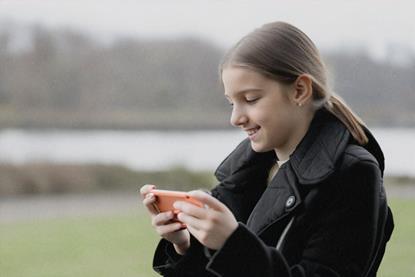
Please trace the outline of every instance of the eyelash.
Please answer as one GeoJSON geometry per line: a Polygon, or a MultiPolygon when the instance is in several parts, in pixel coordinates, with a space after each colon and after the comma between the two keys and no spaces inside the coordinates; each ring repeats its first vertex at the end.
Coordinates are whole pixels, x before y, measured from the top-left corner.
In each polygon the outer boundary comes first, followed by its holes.
{"type": "Polygon", "coordinates": [[[256,101],[260,99],[258,98],[257,98],[250,100],[246,99],[246,102],[250,104],[252,104],[256,102],[256,101]]]}
{"type": "MultiPolygon", "coordinates": [[[[256,98],[251,100],[245,99],[245,101],[249,104],[253,104],[259,100],[261,98],[256,98]]],[[[229,102],[229,105],[232,106],[235,104],[229,102]]]]}

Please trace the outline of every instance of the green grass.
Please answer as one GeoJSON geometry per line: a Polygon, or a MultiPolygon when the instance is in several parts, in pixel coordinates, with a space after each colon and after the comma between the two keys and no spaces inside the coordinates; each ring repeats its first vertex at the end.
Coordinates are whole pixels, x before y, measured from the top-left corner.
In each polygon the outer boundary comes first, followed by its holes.
{"type": "Polygon", "coordinates": [[[149,219],[140,213],[136,215],[108,217],[62,219],[25,223],[4,224],[0,225],[0,275],[9,277],[32,276],[52,277],[79,276],[158,276],[151,269],[152,256],[154,248],[158,240],[157,236],[151,229],[149,219]]]}
{"type": "MultiPolygon", "coordinates": [[[[0,224],[0,268],[1,276],[14,277],[29,276],[33,277],[66,276],[132,276],[139,277],[150,276],[158,276],[151,269],[152,256],[158,237],[152,230],[149,220],[142,210],[135,214],[122,216],[100,217],[66,218],[33,222],[0,224]]],[[[409,199],[393,199],[390,203],[395,215],[396,229],[390,242],[378,276],[383,277],[415,276],[415,266],[413,262],[415,255],[414,241],[415,224],[412,218],[415,211],[415,200],[409,199]]]]}
{"type": "Polygon", "coordinates": [[[414,246],[415,242],[415,222],[413,219],[415,212],[415,199],[393,199],[389,202],[394,215],[395,227],[392,237],[387,246],[386,252],[382,263],[380,269],[378,276],[383,277],[415,276],[415,263],[413,262],[415,258],[415,250],[414,246]]]}

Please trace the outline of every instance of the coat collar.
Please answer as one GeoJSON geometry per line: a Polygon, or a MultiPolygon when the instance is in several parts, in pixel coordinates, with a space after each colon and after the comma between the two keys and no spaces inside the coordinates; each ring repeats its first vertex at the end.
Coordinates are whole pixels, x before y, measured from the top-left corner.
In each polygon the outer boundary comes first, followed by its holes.
{"type": "Polygon", "coordinates": [[[350,134],[345,126],[330,113],[324,109],[320,109],[316,113],[311,123],[308,131],[290,157],[290,163],[297,177],[300,184],[306,185],[318,183],[333,173],[336,162],[344,151],[350,139],[350,134]]]}
{"type": "MultiPolygon", "coordinates": [[[[305,185],[314,184],[322,181],[334,172],[336,164],[348,145],[353,144],[358,144],[344,124],[336,117],[324,108],[323,108],[317,111],[311,123],[308,131],[293,153],[290,157],[291,165],[298,179],[299,183],[305,185]]],[[[368,139],[368,143],[362,147],[364,148],[376,158],[383,176],[384,166],[384,155],[378,143],[370,131],[364,126],[362,126],[368,139]]]]}

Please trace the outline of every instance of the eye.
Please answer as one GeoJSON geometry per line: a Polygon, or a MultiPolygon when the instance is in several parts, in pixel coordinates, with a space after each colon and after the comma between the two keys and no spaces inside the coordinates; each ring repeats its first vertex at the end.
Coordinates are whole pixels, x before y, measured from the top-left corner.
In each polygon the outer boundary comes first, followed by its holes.
{"type": "Polygon", "coordinates": [[[260,99],[258,98],[254,98],[252,99],[246,99],[245,101],[248,103],[254,103],[260,99]]]}

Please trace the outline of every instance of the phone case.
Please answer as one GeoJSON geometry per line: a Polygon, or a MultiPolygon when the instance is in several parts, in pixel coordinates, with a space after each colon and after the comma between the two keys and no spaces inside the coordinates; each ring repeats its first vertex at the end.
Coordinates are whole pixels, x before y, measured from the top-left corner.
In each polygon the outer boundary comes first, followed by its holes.
{"type": "Polygon", "coordinates": [[[187,192],[178,191],[162,190],[157,190],[155,189],[150,191],[156,196],[156,200],[155,207],[160,212],[172,211],[176,214],[181,212],[173,207],[174,202],[179,201],[183,201],[188,202],[199,207],[203,207],[203,204],[199,201],[191,197],[187,194],[187,192]]]}

